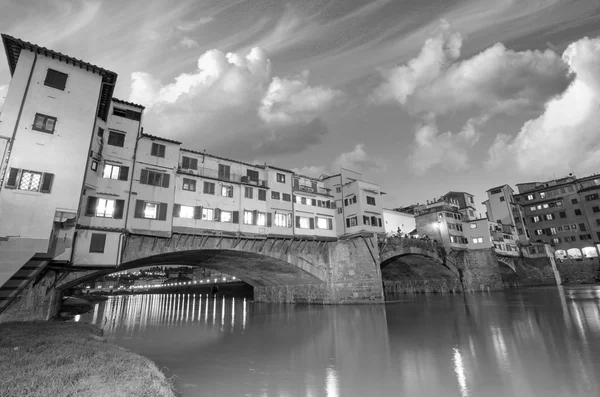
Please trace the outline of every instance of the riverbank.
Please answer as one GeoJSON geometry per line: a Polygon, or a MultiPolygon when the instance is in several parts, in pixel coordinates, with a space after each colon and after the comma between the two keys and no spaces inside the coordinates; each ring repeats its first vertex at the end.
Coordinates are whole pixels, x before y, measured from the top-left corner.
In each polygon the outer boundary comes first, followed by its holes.
{"type": "Polygon", "coordinates": [[[39,322],[0,323],[0,392],[0,396],[45,397],[49,396],[132,397],[176,397],[170,382],[153,362],[107,341],[102,336],[102,331],[95,326],[79,323],[39,322]]]}

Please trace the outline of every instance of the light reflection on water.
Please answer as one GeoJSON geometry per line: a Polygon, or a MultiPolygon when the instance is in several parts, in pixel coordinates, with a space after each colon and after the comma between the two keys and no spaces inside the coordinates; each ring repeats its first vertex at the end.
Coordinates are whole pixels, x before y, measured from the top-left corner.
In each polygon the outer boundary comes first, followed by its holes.
{"type": "Polygon", "coordinates": [[[103,328],[106,335],[120,345],[150,358],[175,378],[177,389],[185,396],[300,396],[304,397],[413,396],[502,397],[506,396],[599,397],[600,351],[600,287],[564,289],[560,287],[461,295],[404,296],[401,302],[383,306],[305,306],[257,304],[241,298],[228,298],[194,294],[177,294],[116,296],[95,306],[93,311],[80,317],[80,321],[93,323],[103,328]]]}

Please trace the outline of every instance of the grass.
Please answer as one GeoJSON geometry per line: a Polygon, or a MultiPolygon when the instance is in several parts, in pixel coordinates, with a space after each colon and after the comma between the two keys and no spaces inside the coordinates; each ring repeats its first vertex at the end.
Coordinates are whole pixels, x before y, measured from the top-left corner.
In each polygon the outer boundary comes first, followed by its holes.
{"type": "Polygon", "coordinates": [[[171,384],[153,362],[105,340],[102,336],[102,331],[92,325],[79,323],[37,322],[16,322],[0,324],[0,397],[20,397],[76,396],[103,397],[176,397],[171,384]]]}

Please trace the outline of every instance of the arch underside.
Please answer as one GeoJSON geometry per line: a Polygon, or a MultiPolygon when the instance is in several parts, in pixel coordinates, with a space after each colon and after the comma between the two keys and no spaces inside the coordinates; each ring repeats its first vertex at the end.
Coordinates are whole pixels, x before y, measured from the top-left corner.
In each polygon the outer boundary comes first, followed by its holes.
{"type": "Polygon", "coordinates": [[[99,271],[77,280],[79,283],[111,273],[151,266],[164,266],[169,265],[201,267],[222,272],[236,277],[254,287],[279,286],[312,285],[325,284],[325,281],[306,271],[288,262],[275,258],[254,253],[230,250],[207,249],[201,250],[182,251],[157,255],[144,258],[125,263],[116,268],[99,271]]]}
{"type": "Polygon", "coordinates": [[[428,256],[413,254],[404,254],[389,259],[381,263],[382,273],[382,280],[387,281],[429,280],[446,279],[458,279],[458,275],[456,274],[438,260],[428,256]]]}

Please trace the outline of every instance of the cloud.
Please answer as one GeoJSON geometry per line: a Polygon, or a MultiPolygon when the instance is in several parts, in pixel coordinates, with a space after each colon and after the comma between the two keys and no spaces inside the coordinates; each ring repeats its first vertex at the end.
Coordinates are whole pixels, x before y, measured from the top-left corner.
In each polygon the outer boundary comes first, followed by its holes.
{"type": "Polygon", "coordinates": [[[303,151],[309,146],[319,143],[328,130],[322,116],[345,98],[343,92],[324,86],[309,86],[307,71],[296,77],[273,77],[271,62],[263,49],[254,48],[245,55],[237,53],[225,53],[219,50],[209,50],[199,57],[196,70],[178,75],[171,83],[163,85],[159,80],[147,73],[137,72],[132,74],[130,101],[146,105],[147,111],[145,124],[153,126],[154,133],[175,137],[189,144],[201,145],[212,150],[227,150],[229,155],[275,155],[303,151]]]}
{"type": "Polygon", "coordinates": [[[427,112],[443,114],[458,110],[476,110],[486,113],[511,112],[517,110],[540,111],[547,100],[562,93],[568,87],[572,80],[568,73],[568,67],[557,54],[550,50],[543,51],[513,51],[498,43],[470,58],[458,62],[462,45],[462,38],[460,34],[452,31],[450,26],[446,21],[442,21],[441,31],[434,37],[428,39],[417,56],[403,65],[380,71],[383,81],[370,96],[370,101],[376,103],[397,103],[415,115],[427,112]]]}
{"type": "Polygon", "coordinates": [[[0,85],[0,110],[1,112],[8,90],[8,85],[0,85]]]}
{"type": "Polygon", "coordinates": [[[364,149],[364,144],[357,144],[352,151],[342,153],[329,164],[314,166],[308,166],[292,169],[297,173],[309,176],[317,177],[323,174],[335,174],[339,173],[341,168],[363,173],[370,172],[384,172],[386,168],[385,164],[380,158],[369,156],[364,149]]]}
{"type": "Polygon", "coordinates": [[[456,171],[466,170],[470,165],[469,156],[469,151],[478,141],[482,134],[475,129],[487,121],[487,115],[486,117],[474,118],[468,120],[463,127],[461,131],[455,134],[450,131],[443,133],[439,133],[438,127],[432,118],[418,128],[415,134],[415,141],[410,154],[407,160],[410,167],[417,174],[422,174],[433,167],[440,166],[456,171]]]}
{"type": "Polygon", "coordinates": [[[586,37],[569,45],[563,54],[563,59],[575,76],[574,80],[563,95],[547,102],[543,114],[524,123],[520,131],[514,138],[507,134],[499,135],[489,150],[486,166],[491,170],[503,164],[516,164],[518,171],[524,174],[554,173],[565,174],[573,167],[579,172],[596,172],[600,164],[600,145],[598,127],[600,123],[600,38],[590,39],[586,37]]]}
{"type": "Polygon", "coordinates": [[[199,47],[199,46],[198,42],[191,38],[186,36],[184,36],[179,43],[180,46],[184,48],[190,49],[191,48],[195,48],[199,47]]]}

